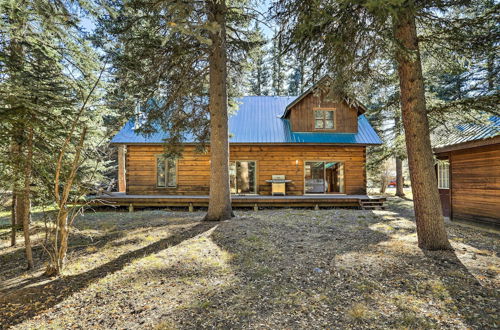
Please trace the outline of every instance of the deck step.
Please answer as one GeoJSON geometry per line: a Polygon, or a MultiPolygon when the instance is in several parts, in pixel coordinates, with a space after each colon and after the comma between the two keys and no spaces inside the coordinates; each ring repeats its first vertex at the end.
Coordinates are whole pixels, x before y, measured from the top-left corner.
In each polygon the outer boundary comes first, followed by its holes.
{"type": "Polygon", "coordinates": [[[359,201],[360,207],[363,210],[377,210],[375,209],[384,210],[385,208],[384,203],[386,199],[384,198],[374,198],[370,199],[366,199],[364,201],[363,199],[359,201]]]}

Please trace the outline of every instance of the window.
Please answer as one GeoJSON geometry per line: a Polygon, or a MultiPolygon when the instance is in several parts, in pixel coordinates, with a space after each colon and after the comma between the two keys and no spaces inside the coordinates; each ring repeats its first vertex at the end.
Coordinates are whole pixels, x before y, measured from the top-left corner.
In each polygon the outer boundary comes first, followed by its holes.
{"type": "Polygon", "coordinates": [[[438,183],[438,188],[441,189],[449,189],[450,187],[449,172],[449,162],[447,161],[440,160],[437,165],[438,183]]]}
{"type": "Polygon", "coordinates": [[[334,110],[314,110],[315,129],[327,129],[331,130],[335,129],[334,110]]]}
{"type": "Polygon", "coordinates": [[[232,194],[256,194],[256,161],[235,161],[229,163],[230,185],[230,190],[232,194]]]}
{"type": "Polygon", "coordinates": [[[344,163],[332,161],[331,162],[321,161],[306,161],[304,164],[304,176],[305,192],[306,194],[339,193],[344,193],[344,163]]]}
{"type": "Polygon", "coordinates": [[[166,159],[162,156],[157,156],[157,187],[176,187],[177,183],[176,177],[177,175],[177,161],[170,159],[166,159]]]}

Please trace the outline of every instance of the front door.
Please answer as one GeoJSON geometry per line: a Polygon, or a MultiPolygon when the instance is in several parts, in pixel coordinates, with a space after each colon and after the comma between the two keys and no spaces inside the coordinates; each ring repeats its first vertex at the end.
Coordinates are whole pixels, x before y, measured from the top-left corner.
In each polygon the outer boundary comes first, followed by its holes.
{"type": "Polygon", "coordinates": [[[341,193],[344,193],[344,165],[342,162],[328,161],[306,161],[304,170],[305,190],[305,194],[341,193]]]}

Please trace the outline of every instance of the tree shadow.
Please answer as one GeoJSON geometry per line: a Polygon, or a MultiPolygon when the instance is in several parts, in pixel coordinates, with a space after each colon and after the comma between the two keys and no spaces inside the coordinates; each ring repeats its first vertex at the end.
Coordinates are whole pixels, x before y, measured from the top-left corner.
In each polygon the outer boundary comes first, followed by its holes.
{"type": "Polygon", "coordinates": [[[202,302],[195,307],[177,309],[171,316],[186,328],[231,328],[258,324],[262,319],[273,320],[275,315],[280,315],[278,324],[266,324],[266,327],[293,328],[300,328],[304,321],[305,315],[300,313],[287,313],[295,308],[299,309],[297,300],[303,295],[312,295],[316,290],[325,304],[342,304],[349,306],[350,302],[337,296],[336,290],[337,278],[333,275],[336,271],[336,260],[338,256],[369,249],[372,245],[388,240],[390,236],[368,228],[373,222],[361,220],[350,223],[348,218],[345,222],[346,227],[323,224],[318,227],[313,223],[303,226],[299,223],[292,224],[278,223],[257,218],[244,218],[221,223],[211,234],[210,238],[221,250],[226,251],[231,255],[230,267],[238,278],[238,284],[225,288],[223,292],[211,290],[202,294],[202,302]],[[258,314],[259,322],[253,318],[258,314]]]}
{"type": "MultiPolygon", "coordinates": [[[[14,288],[3,294],[0,298],[0,304],[6,306],[0,310],[3,312],[2,326],[7,327],[18,324],[52,307],[74,293],[83,289],[93,282],[105,277],[122,269],[128,264],[135,260],[149,255],[179,244],[184,241],[196,236],[204,232],[218,224],[214,222],[200,222],[187,229],[144,247],[119,256],[115,259],[98,267],[92,269],[84,273],[70,276],[60,277],[50,281],[38,285],[34,284],[30,285],[23,284],[23,288],[14,288]],[[30,308],[17,308],[28,303],[30,304],[30,308]],[[15,313],[9,312],[9,306],[15,309],[15,313]]],[[[42,277],[33,282],[43,281],[42,277]]]]}
{"type": "Polygon", "coordinates": [[[444,285],[453,302],[448,304],[450,308],[456,309],[470,328],[487,328],[498,323],[496,312],[485,310],[485,305],[478,301],[491,300],[489,307],[496,309],[500,296],[496,289],[483,286],[480,282],[469,270],[458,257],[454,251],[424,251],[423,252],[428,262],[432,264],[437,269],[436,274],[438,274],[440,282],[444,285]]]}
{"type": "MultiPolygon", "coordinates": [[[[375,314],[378,304],[375,292],[390,301],[395,292],[409,297],[410,302],[403,302],[400,310],[392,314],[385,311],[378,316],[381,320],[376,321],[391,327],[426,328],[443,326],[438,316],[428,316],[426,309],[418,305],[411,306],[411,299],[441,299],[447,311],[440,311],[471,328],[484,328],[496,324],[495,314],[488,311],[484,304],[477,304],[478,300],[489,298],[494,309],[499,294],[483,286],[452,251],[415,253],[394,247],[386,252],[382,263],[372,247],[393,239],[388,235],[372,229],[376,221],[359,222],[304,228],[299,225],[274,224],[269,221],[248,219],[221,223],[210,236],[211,240],[223,250],[231,254],[230,266],[239,279],[238,284],[220,291],[209,290],[200,295],[202,302],[194,307],[178,309],[168,317],[187,328],[226,328],[264,324],[268,327],[293,328],[307,326],[307,321],[325,328],[334,324],[352,327],[369,327],[371,320],[352,320],[351,307],[358,302],[366,304],[375,314]],[[336,319],[325,317],[320,313],[312,317],[308,314],[318,309],[335,310],[336,319]],[[346,269],[335,260],[345,257],[351,268],[346,269]],[[372,258],[367,260],[356,259],[356,254],[372,258]],[[308,237],[321,244],[310,244],[308,237]],[[252,225],[242,225],[240,221],[247,221],[252,225]],[[394,264],[383,264],[392,260],[394,264]],[[366,267],[373,267],[366,273],[366,267]]],[[[415,230],[400,228],[398,233],[404,236],[412,234],[415,230]]]]}
{"type": "MultiPolygon", "coordinates": [[[[24,246],[0,255],[0,260],[3,266],[0,271],[0,275],[3,279],[3,283],[0,286],[0,292],[15,290],[47,279],[43,274],[31,277],[22,277],[26,273],[24,252],[25,254],[24,246]],[[13,281],[17,284],[12,285],[13,281]]],[[[71,232],[69,240],[69,246],[68,253],[77,253],[81,256],[92,253],[86,253],[85,250],[87,246],[91,245],[98,249],[113,241],[117,240],[125,236],[124,232],[116,231],[96,237],[92,237],[79,232],[71,232]]],[[[34,244],[32,248],[33,256],[35,267],[30,273],[34,274],[44,271],[44,264],[47,260],[47,254],[41,244],[34,244]]]]}

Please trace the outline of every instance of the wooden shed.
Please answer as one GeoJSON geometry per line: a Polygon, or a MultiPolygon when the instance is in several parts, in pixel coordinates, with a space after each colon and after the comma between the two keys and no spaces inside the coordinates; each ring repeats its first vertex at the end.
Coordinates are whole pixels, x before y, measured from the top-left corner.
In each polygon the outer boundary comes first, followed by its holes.
{"type": "Polygon", "coordinates": [[[437,159],[436,172],[438,179],[438,184],[443,210],[443,214],[453,220],[467,220],[490,223],[500,225],[500,117],[491,117],[488,125],[469,124],[460,126],[457,134],[452,134],[446,138],[449,142],[433,149],[437,159]]]}

